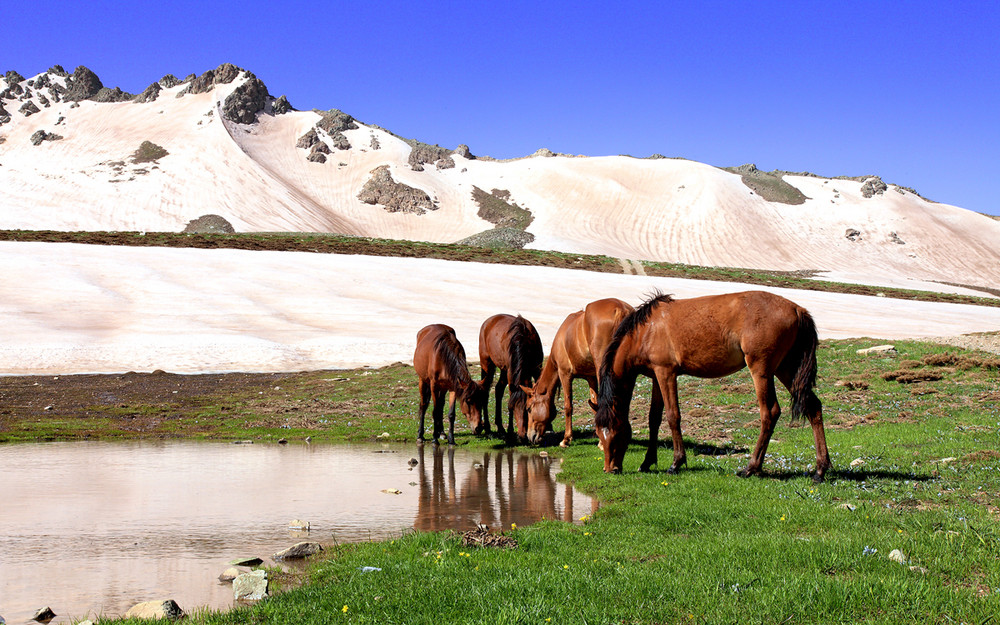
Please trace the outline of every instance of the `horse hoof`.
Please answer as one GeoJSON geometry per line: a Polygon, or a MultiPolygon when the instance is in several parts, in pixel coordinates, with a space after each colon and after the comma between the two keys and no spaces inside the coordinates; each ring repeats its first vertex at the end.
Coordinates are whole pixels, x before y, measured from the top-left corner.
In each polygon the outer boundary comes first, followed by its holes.
{"type": "Polygon", "coordinates": [[[649,473],[653,464],[647,464],[643,463],[645,464],[640,465],[639,470],[642,473],[649,473]]]}
{"type": "Polygon", "coordinates": [[[561,441],[559,445],[561,448],[565,448],[569,447],[569,443],[571,442],[571,439],[565,439],[561,441]]]}
{"type": "Polygon", "coordinates": [[[812,481],[817,484],[823,483],[825,481],[825,477],[823,475],[819,474],[814,474],[812,477],[812,481]]]}

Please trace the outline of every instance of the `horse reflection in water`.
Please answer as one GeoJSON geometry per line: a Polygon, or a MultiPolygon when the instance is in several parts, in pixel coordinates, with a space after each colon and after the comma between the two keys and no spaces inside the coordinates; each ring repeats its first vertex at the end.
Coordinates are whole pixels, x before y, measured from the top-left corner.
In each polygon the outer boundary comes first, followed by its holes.
{"type": "Polygon", "coordinates": [[[572,486],[555,481],[555,471],[550,459],[507,451],[483,452],[481,460],[470,464],[460,463],[456,466],[454,448],[427,448],[419,447],[417,451],[419,463],[417,467],[419,490],[418,509],[413,528],[420,531],[471,530],[482,524],[494,530],[510,528],[511,524],[525,525],[544,519],[571,522],[591,513],[599,506],[596,500],[574,492],[572,486]]]}

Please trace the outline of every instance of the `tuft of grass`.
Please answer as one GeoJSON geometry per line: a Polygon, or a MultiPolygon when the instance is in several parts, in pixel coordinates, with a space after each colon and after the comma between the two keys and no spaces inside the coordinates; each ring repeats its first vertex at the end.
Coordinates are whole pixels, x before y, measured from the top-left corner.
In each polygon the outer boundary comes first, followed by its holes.
{"type": "Polygon", "coordinates": [[[138,164],[138,163],[153,162],[168,155],[168,151],[162,147],[147,140],[142,142],[137,150],[131,156],[133,163],[138,164]]]}

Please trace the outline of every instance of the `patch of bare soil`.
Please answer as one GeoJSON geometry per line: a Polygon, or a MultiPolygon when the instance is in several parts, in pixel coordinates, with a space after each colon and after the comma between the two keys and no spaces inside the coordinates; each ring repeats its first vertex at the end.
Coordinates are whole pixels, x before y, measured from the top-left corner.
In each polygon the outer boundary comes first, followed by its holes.
{"type": "Polygon", "coordinates": [[[102,375],[17,376],[0,377],[0,432],[4,429],[5,421],[12,419],[29,419],[56,415],[63,420],[100,417],[116,417],[126,424],[125,429],[143,431],[166,418],[195,410],[218,397],[272,388],[289,377],[301,375],[293,373],[245,373],[182,375],[158,371],[151,373],[133,373],[102,375]]]}

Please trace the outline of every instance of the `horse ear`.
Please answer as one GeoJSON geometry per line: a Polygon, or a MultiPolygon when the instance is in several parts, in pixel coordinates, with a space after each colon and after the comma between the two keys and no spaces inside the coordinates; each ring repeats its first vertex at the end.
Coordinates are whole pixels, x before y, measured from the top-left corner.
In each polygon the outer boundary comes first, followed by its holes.
{"type": "Polygon", "coordinates": [[[519,385],[521,389],[529,398],[533,397],[534,393],[534,389],[533,386],[519,385]]]}
{"type": "Polygon", "coordinates": [[[591,399],[592,400],[588,400],[588,403],[591,408],[594,412],[596,412],[598,408],[598,404],[591,399]]]}

